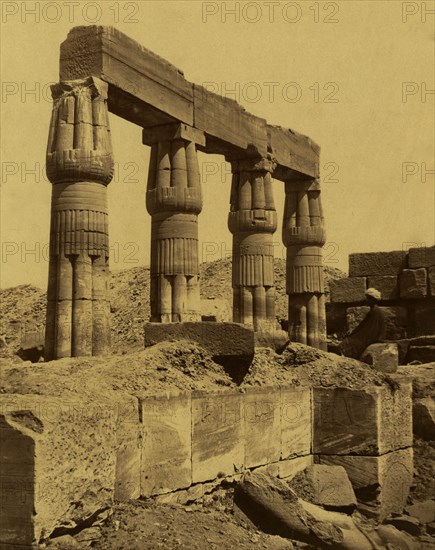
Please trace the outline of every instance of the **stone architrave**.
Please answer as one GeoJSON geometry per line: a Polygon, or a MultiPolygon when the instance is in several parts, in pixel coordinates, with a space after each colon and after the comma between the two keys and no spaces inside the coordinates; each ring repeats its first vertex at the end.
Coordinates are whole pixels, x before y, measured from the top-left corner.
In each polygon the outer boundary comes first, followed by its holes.
{"type": "Polygon", "coordinates": [[[202,133],[182,124],[165,126],[144,130],[143,142],[151,147],[151,152],[146,199],[147,210],[152,217],[151,240],[151,284],[150,288],[151,322],[201,321],[198,246],[198,216],[202,209],[202,195],[196,145],[205,138],[202,133]]]}
{"type": "Polygon", "coordinates": [[[314,179],[300,180],[286,180],[285,187],[286,197],[285,201],[283,227],[283,241],[287,249],[287,280],[286,291],[289,297],[289,337],[291,341],[303,343],[322,349],[326,349],[326,321],[323,268],[322,261],[322,248],[325,242],[324,218],[322,208],[318,181],[314,179]]]}
{"type": "Polygon", "coordinates": [[[273,331],[275,327],[275,301],[274,268],[273,235],[277,227],[277,215],[274,204],[272,178],[275,162],[270,157],[261,159],[248,159],[232,162],[231,208],[228,219],[228,226],[233,236],[232,269],[233,303],[233,321],[254,327],[256,331],[273,331]]]}
{"type": "Polygon", "coordinates": [[[96,355],[108,352],[110,348],[110,310],[107,288],[109,251],[108,232],[107,187],[112,178],[114,166],[108,117],[107,96],[108,85],[94,76],[82,80],[64,81],[51,87],[54,102],[47,149],[47,175],[53,185],[51,209],[49,277],[48,282],[45,351],[45,360],[51,360],[63,357],[96,355]]]}

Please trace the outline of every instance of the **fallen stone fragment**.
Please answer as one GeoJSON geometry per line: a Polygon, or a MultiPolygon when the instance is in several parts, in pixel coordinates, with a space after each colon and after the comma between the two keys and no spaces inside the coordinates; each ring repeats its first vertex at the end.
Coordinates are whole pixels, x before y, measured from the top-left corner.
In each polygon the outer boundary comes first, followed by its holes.
{"type": "Polygon", "coordinates": [[[298,498],[295,492],[284,482],[269,475],[263,474],[246,473],[235,489],[235,503],[253,523],[267,533],[278,535],[314,545],[320,548],[331,548],[353,550],[370,550],[374,547],[368,535],[363,533],[349,516],[335,512],[327,511],[320,507],[298,498]]]}
{"type": "Polygon", "coordinates": [[[372,366],[377,370],[387,373],[393,373],[397,371],[398,363],[399,361],[398,348],[395,343],[376,343],[367,347],[363,353],[360,360],[372,366]]]}
{"type": "Polygon", "coordinates": [[[394,526],[401,531],[405,531],[411,535],[415,536],[419,536],[422,532],[422,527],[418,519],[410,516],[402,515],[397,517],[387,518],[385,521],[386,524],[390,524],[394,526]]]}
{"type": "Polygon", "coordinates": [[[418,519],[421,523],[425,524],[429,524],[435,521],[435,501],[430,499],[425,501],[416,503],[412,505],[406,507],[405,511],[411,516],[418,519]]]}
{"type": "Polygon", "coordinates": [[[426,440],[435,440],[435,400],[431,397],[425,397],[425,398],[414,400],[413,405],[413,433],[426,440]]]}
{"type": "Polygon", "coordinates": [[[341,466],[333,466],[317,464],[313,464],[297,475],[289,483],[290,487],[297,493],[299,497],[329,509],[342,509],[353,510],[357,503],[356,497],[345,469],[341,466]]]}
{"type": "Polygon", "coordinates": [[[393,549],[404,550],[416,550],[420,548],[420,546],[416,544],[411,536],[404,532],[400,531],[392,525],[381,525],[376,529],[375,534],[380,538],[379,542],[384,545],[382,547],[393,549]]]}

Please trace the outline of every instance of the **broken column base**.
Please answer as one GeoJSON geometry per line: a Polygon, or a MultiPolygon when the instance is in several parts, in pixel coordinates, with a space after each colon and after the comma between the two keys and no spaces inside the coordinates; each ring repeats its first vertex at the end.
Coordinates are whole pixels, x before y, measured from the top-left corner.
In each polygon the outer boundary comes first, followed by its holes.
{"type": "Polygon", "coordinates": [[[195,342],[207,351],[215,362],[221,364],[232,378],[237,381],[243,379],[253,359],[255,346],[253,329],[237,323],[195,322],[173,323],[149,323],[144,324],[144,346],[148,347],[162,342],[186,340],[195,342]]]}

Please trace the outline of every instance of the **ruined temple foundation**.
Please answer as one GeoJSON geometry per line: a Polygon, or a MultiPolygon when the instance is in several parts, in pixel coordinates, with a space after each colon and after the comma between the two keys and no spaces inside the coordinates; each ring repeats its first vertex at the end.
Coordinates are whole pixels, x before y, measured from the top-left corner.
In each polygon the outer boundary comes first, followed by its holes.
{"type": "Polygon", "coordinates": [[[113,162],[107,104],[107,84],[95,77],[85,79],[62,82],[51,87],[54,101],[47,151],[47,175],[53,185],[52,196],[50,236],[50,250],[45,351],[45,359],[50,360],[64,357],[97,355],[110,351],[110,310],[107,294],[108,261],[109,257],[108,230],[107,186],[113,176],[113,162]]]}

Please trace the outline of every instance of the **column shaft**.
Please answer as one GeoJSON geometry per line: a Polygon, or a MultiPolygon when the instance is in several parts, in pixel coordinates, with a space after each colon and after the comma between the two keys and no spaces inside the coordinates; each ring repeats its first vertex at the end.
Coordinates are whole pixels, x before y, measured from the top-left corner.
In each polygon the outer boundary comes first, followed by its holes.
{"type": "Polygon", "coordinates": [[[109,252],[108,229],[107,186],[113,176],[113,163],[107,105],[107,84],[93,77],[83,80],[63,82],[52,87],[54,102],[47,149],[47,174],[53,185],[52,194],[50,236],[50,256],[47,301],[45,356],[46,360],[72,356],[86,356],[107,353],[110,349],[110,312],[107,281],[109,252]]]}
{"type": "Polygon", "coordinates": [[[151,152],[146,199],[147,209],[152,217],[151,242],[151,288],[150,292],[151,312],[151,321],[157,322],[201,321],[199,286],[198,227],[198,215],[202,209],[202,197],[195,142],[179,137],[170,140],[159,138],[157,131],[155,139],[151,144],[151,152]]]}
{"type": "Polygon", "coordinates": [[[321,249],[325,242],[325,234],[319,187],[316,180],[292,180],[285,183],[286,194],[283,227],[283,241],[287,248],[286,291],[289,297],[289,338],[293,341],[303,343],[322,349],[326,349],[326,326],[322,253],[321,249]]]}
{"type": "Polygon", "coordinates": [[[276,231],[277,221],[273,197],[272,179],[271,174],[275,166],[273,159],[248,159],[232,162],[233,176],[231,194],[231,209],[228,220],[228,226],[233,235],[232,270],[233,302],[233,321],[252,326],[257,330],[273,330],[275,326],[275,303],[273,233],[276,231]]]}

